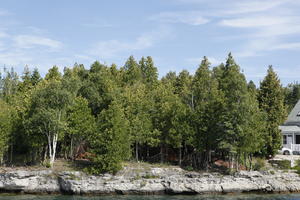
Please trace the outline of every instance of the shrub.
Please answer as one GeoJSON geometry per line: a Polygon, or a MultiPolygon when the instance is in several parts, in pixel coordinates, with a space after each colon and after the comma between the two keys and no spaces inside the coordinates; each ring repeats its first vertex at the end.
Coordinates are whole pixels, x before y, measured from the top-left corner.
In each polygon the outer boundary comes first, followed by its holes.
{"type": "Polygon", "coordinates": [[[191,166],[186,166],[184,169],[187,171],[193,171],[195,169],[191,166]]]}
{"type": "Polygon", "coordinates": [[[265,160],[261,158],[257,158],[254,164],[253,169],[253,170],[257,171],[260,170],[265,167],[265,160]]]}
{"type": "Polygon", "coordinates": [[[279,169],[290,169],[291,167],[291,161],[289,160],[270,160],[269,163],[270,161],[271,165],[279,169]]]}
{"type": "Polygon", "coordinates": [[[296,162],[296,166],[292,168],[297,171],[295,172],[300,175],[300,160],[297,160],[296,162]]]}

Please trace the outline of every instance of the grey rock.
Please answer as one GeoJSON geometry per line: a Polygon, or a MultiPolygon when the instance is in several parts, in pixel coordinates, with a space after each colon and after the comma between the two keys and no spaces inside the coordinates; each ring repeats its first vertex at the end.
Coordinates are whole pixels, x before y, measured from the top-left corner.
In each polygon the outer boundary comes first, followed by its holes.
{"type": "Polygon", "coordinates": [[[286,173],[278,171],[274,173],[251,171],[253,172],[241,171],[233,175],[223,175],[216,173],[207,173],[187,172],[181,169],[153,168],[146,172],[137,170],[127,169],[115,175],[105,174],[97,176],[87,175],[81,172],[63,172],[56,174],[50,170],[38,171],[20,171],[0,173],[0,190],[6,192],[19,192],[35,194],[44,193],[88,194],[163,194],[167,193],[172,194],[192,194],[225,193],[258,192],[300,192],[300,178],[297,173],[292,172],[286,173]]]}

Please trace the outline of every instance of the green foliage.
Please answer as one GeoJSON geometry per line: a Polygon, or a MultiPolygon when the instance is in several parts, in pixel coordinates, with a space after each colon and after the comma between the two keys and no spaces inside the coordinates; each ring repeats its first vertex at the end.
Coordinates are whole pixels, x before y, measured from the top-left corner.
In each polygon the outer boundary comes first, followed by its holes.
{"type": "Polygon", "coordinates": [[[266,121],[266,133],[264,139],[264,145],[263,152],[265,156],[269,156],[269,155],[273,156],[281,146],[281,135],[280,131],[278,127],[284,120],[286,116],[286,111],[284,103],[284,96],[283,89],[277,76],[272,67],[270,65],[267,74],[263,81],[261,82],[258,94],[259,105],[261,110],[265,113],[266,118],[265,123],[266,121]]]}
{"type": "Polygon", "coordinates": [[[264,168],[266,164],[264,159],[260,158],[256,158],[253,168],[253,170],[258,171],[264,168]]]}
{"type": "Polygon", "coordinates": [[[0,164],[4,163],[3,162],[3,157],[8,148],[8,143],[12,133],[13,127],[13,108],[11,107],[6,103],[0,99],[0,141],[0,164]]]}
{"type": "MultiPolygon", "coordinates": [[[[193,76],[186,69],[177,74],[171,71],[159,80],[157,70],[151,57],[143,57],[137,62],[131,55],[121,69],[114,64],[109,66],[95,61],[88,70],[81,64],[75,63],[72,68],[65,68],[62,75],[57,66],[51,67],[43,80],[37,69],[32,71],[26,66],[20,78],[13,69],[5,69],[0,76],[0,156],[7,165],[22,157],[25,164],[40,163],[48,163],[51,167],[56,156],[68,159],[89,158],[91,162],[88,171],[96,174],[104,172],[116,173],[122,166],[122,162],[135,155],[136,160],[151,162],[158,161],[169,163],[177,163],[182,166],[190,166],[194,168],[210,167],[214,159],[228,159],[231,165],[236,164],[236,170],[241,162],[250,169],[253,155],[273,155],[279,147],[281,140],[278,126],[286,116],[284,102],[290,107],[297,101],[300,91],[296,83],[283,89],[277,76],[271,67],[258,90],[252,80],[247,84],[245,77],[230,53],[226,62],[212,69],[206,56],[193,76]]],[[[261,168],[261,163],[257,162],[255,168],[261,168]]]]}
{"type": "Polygon", "coordinates": [[[272,165],[273,166],[279,169],[290,169],[291,167],[291,161],[289,160],[271,160],[269,161],[272,165]]]}
{"type": "Polygon", "coordinates": [[[96,131],[96,125],[94,116],[92,114],[91,110],[88,106],[88,103],[86,99],[82,97],[76,97],[73,104],[68,108],[67,113],[67,135],[70,139],[70,158],[74,158],[76,152],[73,152],[80,147],[80,145],[84,144],[86,139],[96,131]]]}
{"type": "Polygon", "coordinates": [[[128,159],[130,156],[130,140],[128,132],[129,132],[129,123],[125,117],[123,108],[120,106],[119,102],[113,101],[107,110],[104,110],[99,114],[97,122],[98,128],[97,126],[98,131],[89,138],[89,143],[90,141],[92,151],[95,155],[95,157],[92,157],[93,165],[89,169],[90,173],[97,174],[104,172],[116,173],[117,171],[121,169],[121,162],[128,159]]]}
{"type": "Polygon", "coordinates": [[[223,95],[222,91],[218,90],[218,84],[216,79],[212,75],[212,73],[209,68],[210,63],[208,61],[205,56],[196,72],[193,82],[194,107],[193,120],[194,125],[195,129],[195,136],[194,140],[193,140],[198,151],[205,152],[205,158],[206,167],[208,167],[209,161],[210,152],[217,149],[220,144],[222,136],[223,128],[224,104],[223,99],[223,95]]]}

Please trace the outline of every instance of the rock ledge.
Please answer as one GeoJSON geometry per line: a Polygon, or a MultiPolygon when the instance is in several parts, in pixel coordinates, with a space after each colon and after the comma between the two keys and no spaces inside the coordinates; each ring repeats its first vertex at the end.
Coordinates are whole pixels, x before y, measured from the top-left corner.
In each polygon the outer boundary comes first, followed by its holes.
{"type": "Polygon", "coordinates": [[[20,170],[13,172],[0,173],[0,192],[8,192],[37,194],[46,193],[50,194],[54,193],[75,194],[209,194],[232,193],[252,192],[275,193],[300,192],[300,178],[298,174],[291,172],[284,173],[279,171],[274,173],[251,171],[253,172],[243,171],[239,172],[233,175],[223,175],[216,173],[205,173],[187,172],[179,168],[152,168],[143,173],[133,169],[125,169],[116,175],[105,174],[97,176],[87,175],[81,172],[63,172],[56,174],[50,170],[38,171],[22,171],[20,170]]]}

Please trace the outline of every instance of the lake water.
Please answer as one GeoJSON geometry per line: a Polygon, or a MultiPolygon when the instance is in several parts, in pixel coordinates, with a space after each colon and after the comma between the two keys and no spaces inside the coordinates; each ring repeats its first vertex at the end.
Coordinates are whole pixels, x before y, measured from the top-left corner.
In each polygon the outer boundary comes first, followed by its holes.
{"type": "Polygon", "coordinates": [[[215,195],[202,196],[204,195],[186,196],[181,195],[171,196],[166,195],[164,196],[130,196],[132,195],[124,196],[72,196],[52,195],[53,196],[44,195],[0,195],[0,200],[300,200],[300,194],[268,195],[266,194],[264,195],[246,194],[244,195],[219,195],[213,196],[215,195]]]}

